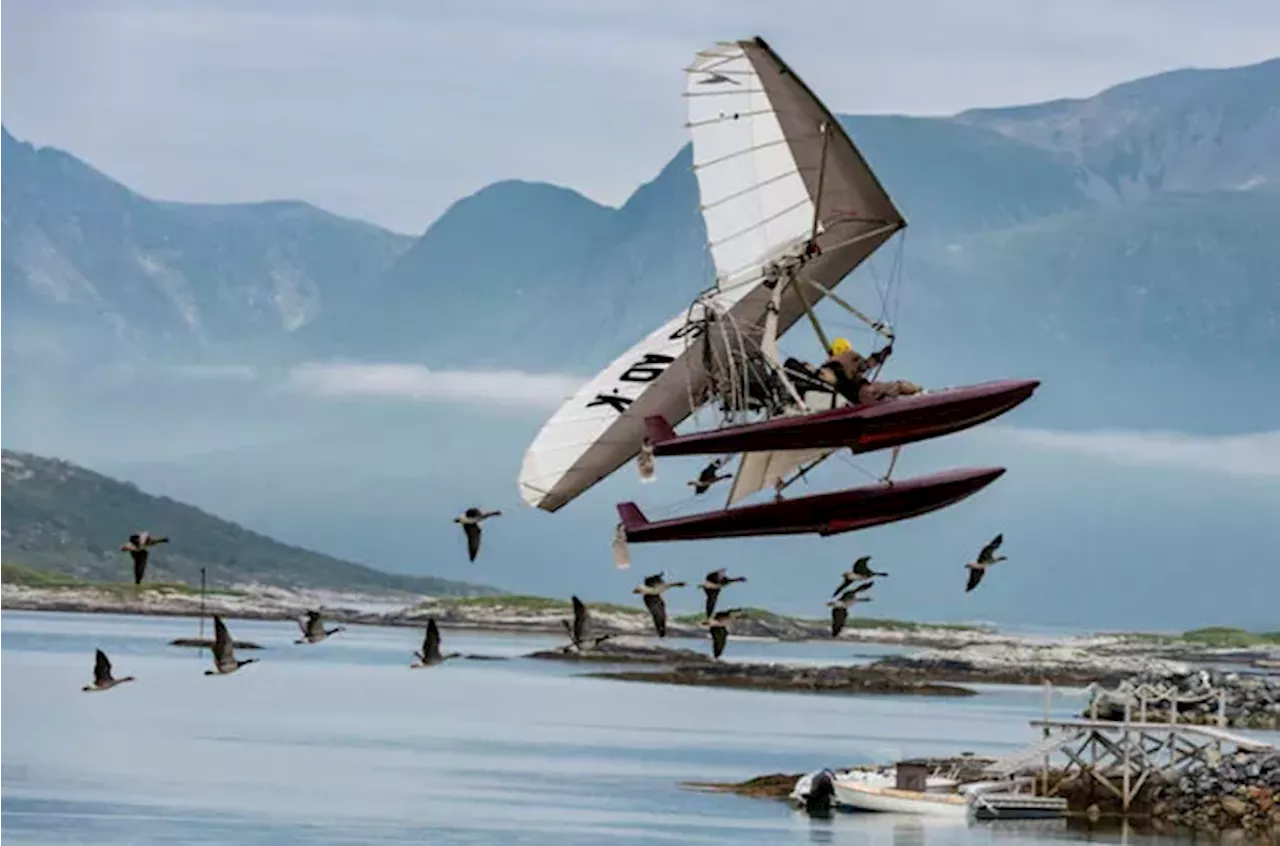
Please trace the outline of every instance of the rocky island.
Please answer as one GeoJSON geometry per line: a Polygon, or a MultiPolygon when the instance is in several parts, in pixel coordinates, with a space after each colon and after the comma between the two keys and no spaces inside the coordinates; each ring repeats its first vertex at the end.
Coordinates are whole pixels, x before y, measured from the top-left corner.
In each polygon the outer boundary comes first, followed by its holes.
{"type": "Polygon", "coordinates": [[[589,673],[589,676],[621,680],[680,685],[724,687],[767,691],[875,695],[973,696],[975,691],[959,686],[916,679],[903,679],[891,671],[883,671],[875,668],[834,666],[826,667],[800,667],[783,664],[754,664],[718,662],[711,661],[682,665],[660,671],[609,671],[589,673]]]}

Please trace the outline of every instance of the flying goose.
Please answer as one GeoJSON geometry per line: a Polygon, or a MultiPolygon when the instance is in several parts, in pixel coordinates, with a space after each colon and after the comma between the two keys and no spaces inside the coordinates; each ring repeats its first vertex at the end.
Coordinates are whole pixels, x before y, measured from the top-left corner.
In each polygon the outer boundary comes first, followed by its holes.
{"type": "Polygon", "coordinates": [[[153,537],[146,530],[129,536],[128,542],[122,545],[120,549],[129,553],[133,561],[135,585],[140,585],[146,570],[149,554],[149,547],[168,542],[168,537],[153,537]]]}
{"type": "Polygon", "coordinates": [[[461,657],[462,653],[455,652],[442,655],[440,648],[440,634],[435,618],[429,618],[421,652],[415,652],[418,662],[411,664],[410,668],[423,668],[441,664],[450,659],[461,657]]]}
{"type": "Polygon", "coordinates": [[[700,624],[709,628],[713,644],[713,656],[718,659],[722,655],[727,643],[727,623],[735,616],[742,613],[744,609],[740,608],[733,608],[720,611],[704,620],[700,624]]]}
{"type": "Polygon", "coordinates": [[[214,667],[203,672],[207,676],[232,673],[247,664],[256,662],[260,659],[253,658],[242,660],[237,660],[234,655],[232,640],[227,629],[220,616],[215,614],[213,618],[215,631],[215,641],[212,649],[214,657],[214,667]]]}
{"type": "Polygon", "coordinates": [[[876,577],[883,577],[889,574],[872,571],[869,566],[870,556],[864,556],[857,559],[850,570],[842,573],[842,584],[832,593],[833,598],[855,583],[868,581],[876,577]]]}
{"type": "Polygon", "coordinates": [[[126,682],[134,681],[136,677],[128,676],[117,679],[112,676],[110,660],[102,650],[98,649],[96,653],[93,683],[82,687],[82,691],[89,692],[105,690],[126,682]]]}
{"type": "Polygon", "coordinates": [[[730,584],[737,582],[745,582],[747,577],[727,577],[725,567],[720,569],[707,573],[703,582],[699,586],[706,595],[705,611],[708,618],[712,616],[721,589],[730,584]]]}
{"type": "MultiPolygon", "coordinates": [[[[587,609],[580,599],[575,595],[572,599],[574,617],[572,623],[562,617],[561,622],[572,642],[561,651],[567,652],[572,649],[583,651],[589,621],[587,609]]],[[[591,648],[595,648],[614,637],[614,633],[596,636],[592,639],[591,648]]]]}
{"type": "Polygon", "coordinates": [[[859,595],[873,586],[874,581],[867,581],[854,588],[843,593],[839,598],[830,601],[826,604],[832,608],[832,638],[837,637],[844,626],[848,617],[849,606],[856,602],[869,602],[872,598],[859,595]]]}
{"type": "Polygon", "coordinates": [[[330,629],[325,629],[322,615],[320,611],[308,610],[306,622],[298,621],[303,637],[295,641],[295,644],[312,644],[317,643],[334,634],[345,630],[345,626],[340,625],[330,629]]]}
{"type": "Polygon", "coordinates": [[[662,594],[670,588],[687,586],[685,582],[663,582],[663,571],[645,578],[643,584],[634,588],[632,592],[643,596],[644,602],[652,617],[657,634],[660,638],[665,637],[667,617],[665,604],[662,594]]]}
{"type": "Polygon", "coordinates": [[[703,494],[718,482],[732,478],[733,473],[720,474],[719,470],[723,465],[723,458],[711,462],[702,470],[696,479],[687,481],[688,485],[694,488],[694,494],[699,495],[703,494]]]}
{"type": "Polygon", "coordinates": [[[469,507],[460,515],[454,518],[454,522],[462,525],[467,539],[469,559],[474,562],[479,551],[481,540],[481,531],[480,522],[491,517],[501,516],[501,510],[485,511],[476,507],[469,507]]]}
{"type": "Polygon", "coordinates": [[[980,552],[976,560],[965,564],[969,571],[968,581],[965,592],[969,592],[976,588],[983,577],[987,568],[1000,561],[1008,560],[1002,555],[997,556],[995,553],[1002,543],[1003,537],[1002,533],[994,537],[980,552]]]}

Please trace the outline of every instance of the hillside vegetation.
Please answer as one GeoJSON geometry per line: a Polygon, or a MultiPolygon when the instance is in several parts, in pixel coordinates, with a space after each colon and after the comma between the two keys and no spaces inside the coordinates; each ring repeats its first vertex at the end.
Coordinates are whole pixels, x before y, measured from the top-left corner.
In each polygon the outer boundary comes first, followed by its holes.
{"type": "Polygon", "coordinates": [[[6,582],[50,587],[75,586],[82,582],[119,582],[132,580],[131,558],[118,549],[131,532],[144,530],[170,538],[170,543],[153,547],[146,578],[147,583],[173,582],[198,586],[201,567],[206,569],[209,587],[254,583],[284,587],[369,591],[398,591],[444,596],[494,595],[500,592],[487,586],[420,576],[394,574],[285,544],[171,499],[149,495],[136,487],[64,461],[3,450],[2,535],[6,582]]]}

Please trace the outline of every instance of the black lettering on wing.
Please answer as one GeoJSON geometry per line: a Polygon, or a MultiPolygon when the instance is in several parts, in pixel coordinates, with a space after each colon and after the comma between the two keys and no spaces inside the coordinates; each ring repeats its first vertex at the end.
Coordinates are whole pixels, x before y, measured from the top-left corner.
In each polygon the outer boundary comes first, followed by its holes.
{"type": "Polygon", "coordinates": [[[594,399],[587,403],[587,407],[609,406],[620,414],[624,413],[629,405],[634,401],[632,399],[615,393],[616,394],[598,394],[594,399]]]}
{"type": "Polygon", "coordinates": [[[642,360],[632,365],[619,377],[620,381],[645,383],[653,381],[659,377],[668,365],[674,362],[675,358],[667,355],[652,353],[647,353],[642,360]]]}
{"type": "Polygon", "coordinates": [[[687,337],[691,339],[696,339],[705,334],[706,328],[705,322],[701,321],[689,321],[682,326],[669,336],[669,340],[676,340],[687,337]]]}

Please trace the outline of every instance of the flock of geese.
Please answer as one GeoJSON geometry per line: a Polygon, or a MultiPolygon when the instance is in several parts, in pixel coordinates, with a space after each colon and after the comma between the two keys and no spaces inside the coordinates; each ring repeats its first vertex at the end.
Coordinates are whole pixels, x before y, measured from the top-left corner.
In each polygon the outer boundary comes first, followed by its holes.
{"type": "MultiPolygon", "coordinates": [[[[877,579],[889,574],[870,569],[870,556],[862,556],[842,575],[842,581],[826,604],[831,610],[831,635],[836,638],[845,627],[852,604],[872,601],[868,593],[877,579]]],[[[703,626],[709,629],[714,657],[721,658],[727,643],[729,622],[746,610],[741,608],[715,609],[721,592],[730,585],[748,580],[743,576],[728,576],[726,567],[708,572],[698,586],[705,594],[703,626]]],[[[670,589],[689,586],[683,581],[667,582],[662,571],[646,577],[631,593],[641,595],[659,639],[667,634],[667,612],[664,593],[670,589]]],[[[560,620],[571,640],[562,650],[582,652],[595,648],[615,637],[611,634],[588,637],[589,620],[586,605],[575,594],[572,598],[573,620],[560,620]]],[[[213,667],[204,671],[207,676],[229,674],[259,659],[237,659],[229,632],[220,616],[214,615],[213,667]]],[[[168,542],[168,538],[143,531],[133,534],[120,548],[132,557],[135,586],[142,584],[151,547],[168,542]]],[[[432,667],[461,656],[461,653],[441,653],[439,628],[434,618],[428,620],[422,646],[410,668],[432,667]]],[[[470,560],[475,561],[481,545],[481,523],[503,512],[470,507],[454,519],[464,530],[470,560]]],[[[1007,558],[997,554],[1004,537],[999,533],[965,566],[969,573],[965,592],[974,591],[990,567],[1007,558]]],[[[321,612],[312,610],[298,623],[303,634],[294,644],[315,644],[345,629],[342,625],[326,629],[321,612]]],[[[96,651],[93,683],[81,688],[85,691],[102,691],[136,679],[132,676],[114,678],[109,657],[100,649],[96,651]]]]}
{"type": "MultiPolygon", "coordinates": [[[[209,676],[230,674],[249,664],[257,662],[258,658],[238,659],[234,652],[234,643],[224,622],[219,615],[214,614],[213,667],[205,670],[204,675],[209,676]]],[[[454,658],[461,657],[461,653],[442,654],[440,646],[440,633],[435,620],[429,618],[421,651],[413,653],[416,661],[410,664],[411,669],[435,666],[454,658]]],[[[115,678],[112,673],[112,666],[108,656],[99,648],[95,655],[94,681],[81,689],[86,692],[103,691],[136,679],[132,676],[115,678]]],[[[315,644],[345,629],[344,625],[326,629],[322,615],[319,611],[309,610],[306,620],[298,620],[303,635],[294,644],[315,644]]]]}

